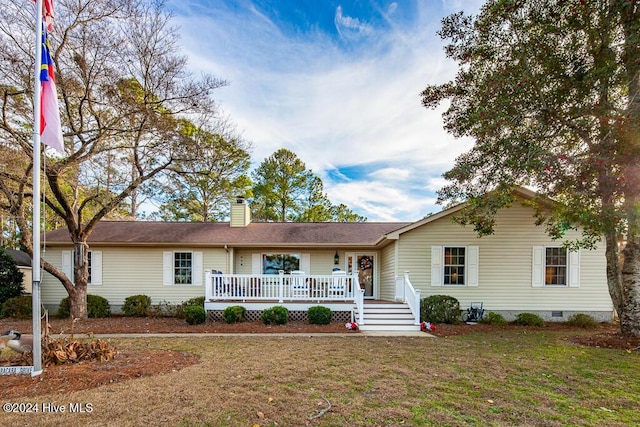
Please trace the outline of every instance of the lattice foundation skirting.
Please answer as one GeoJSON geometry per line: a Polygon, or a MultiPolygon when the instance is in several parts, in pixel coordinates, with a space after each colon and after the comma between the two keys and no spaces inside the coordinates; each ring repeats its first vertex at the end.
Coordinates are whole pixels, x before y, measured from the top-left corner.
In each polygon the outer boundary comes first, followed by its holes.
{"type": "MultiPolygon", "coordinates": [[[[332,311],[332,315],[331,322],[351,322],[351,311],[332,311]]],[[[307,311],[289,311],[289,321],[298,322],[308,322],[308,315],[307,311]]],[[[262,311],[258,310],[247,310],[245,316],[245,321],[261,321],[262,311]]],[[[224,321],[221,310],[207,311],[208,319],[211,321],[216,322],[220,322],[224,321]]]]}

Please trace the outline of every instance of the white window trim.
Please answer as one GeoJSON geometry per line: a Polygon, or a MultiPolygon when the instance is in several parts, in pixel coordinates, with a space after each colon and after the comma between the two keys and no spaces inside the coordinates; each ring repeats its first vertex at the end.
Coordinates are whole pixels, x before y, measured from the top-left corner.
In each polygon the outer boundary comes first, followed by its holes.
{"type": "MultiPolygon", "coordinates": [[[[103,274],[102,257],[102,251],[92,250],[88,250],[91,255],[91,281],[86,285],[91,286],[98,286],[102,285],[103,274]]],[[[62,251],[61,260],[61,268],[64,274],[70,279],[72,283],[75,283],[75,278],[73,272],[73,251],[69,250],[67,251],[62,251]]]]}
{"type": "Polygon", "coordinates": [[[203,282],[203,253],[198,251],[184,250],[177,250],[173,251],[163,251],[163,286],[182,286],[187,287],[202,286],[203,282]],[[174,272],[175,272],[174,266],[175,254],[178,253],[192,253],[192,284],[179,284],[175,282],[174,272]]]}
{"type": "Polygon", "coordinates": [[[563,285],[548,285],[545,283],[546,255],[546,248],[557,248],[561,246],[553,246],[533,246],[532,251],[532,287],[539,288],[576,288],[580,287],[580,251],[568,251],[567,258],[567,283],[563,285]]]}
{"type": "Polygon", "coordinates": [[[310,270],[310,254],[292,251],[280,251],[282,252],[274,251],[268,252],[252,253],[252,274],[263,274],[263,261],[265,255],[282,254],[293,255],[297,255],[300,257],[299,262],[299,270],[309,274],[310,270]]]}
{"type": "Polygon", "coordinates": [[[431,286],[460,287],[477,287],[479,283],[479,246],[473,246],[457,245],[451,244],[452,245],[431,246],[431,286]],[[444,284],[444,253],[446,247],[465,248],[465,284],[444,284]]]}

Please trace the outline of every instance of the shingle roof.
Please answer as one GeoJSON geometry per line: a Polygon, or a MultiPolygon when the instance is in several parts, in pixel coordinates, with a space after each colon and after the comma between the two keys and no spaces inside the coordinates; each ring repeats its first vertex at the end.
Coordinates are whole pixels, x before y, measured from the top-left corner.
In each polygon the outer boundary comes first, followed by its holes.
{"type": "Polygon", "coordinates": [[[6,249],[6,253],[13,259],[17,266],[31,266],[31,261],[32,261],[31,257],[28,253],[18,250],[10,249],[6,249]]]}
{"type": "MultiPolygon", "coordinates": [[[[377,244],[385,234],[404,227],[411,223],[404,222],[324,223],[252,223],[245,227],[230,227],[228,222],[215,223],[211,222],[158,222],[136,221],[100,221],[88,239],[88,244],[115,245],[158,245],[185,244],[201,246],[219,246],[226,245],[238,247],[248,246],[373,246],[377,244]]],[[[44,238],[47,245],[69,244],[71,241],[67,229],[60,229],[47,233],[44,238]]]]}

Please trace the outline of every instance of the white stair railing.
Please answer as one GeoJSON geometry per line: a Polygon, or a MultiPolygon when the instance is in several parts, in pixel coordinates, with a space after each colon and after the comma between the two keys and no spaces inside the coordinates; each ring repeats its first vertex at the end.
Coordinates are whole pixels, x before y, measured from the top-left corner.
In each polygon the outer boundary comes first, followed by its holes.
{"type": "Polygon", "coordinates": [[[405,271],[404,276],[404,292],[405,302],[408,304],[415,319],[415,325],[420,325],[421,320],[420,317],[420,309],[421,291],[414,288],[411,283],[409,276],[409,271],[405,271]]]}

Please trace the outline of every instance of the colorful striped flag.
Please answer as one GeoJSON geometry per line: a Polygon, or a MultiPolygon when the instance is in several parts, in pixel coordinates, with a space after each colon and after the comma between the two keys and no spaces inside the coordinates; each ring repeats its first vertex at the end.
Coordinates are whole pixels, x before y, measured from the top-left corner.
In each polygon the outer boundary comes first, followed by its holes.
{"type": "Polygon", "coordinates": [[[40,72],[41,91],[40,106],[41,104],[40,121],[40,128],[41,142],[55,149],[64,154],[65,153],[60,119],[57,94],[54,73],[53,62],[51,56],[47,30],[44,28],[42,38],[42,52],[40,72]]]}
{"type": "MultiPolygon", "coordinates": [[[[54,16],[53,4],[53,0],[43,0],[42,5],[43,5],[42,10],[43,8],[43,18],[47,27],[48,30],[52,30],[52,24],[54,16]]],[[[37,3],[37,0],[33,1],[37,3]]]]}

